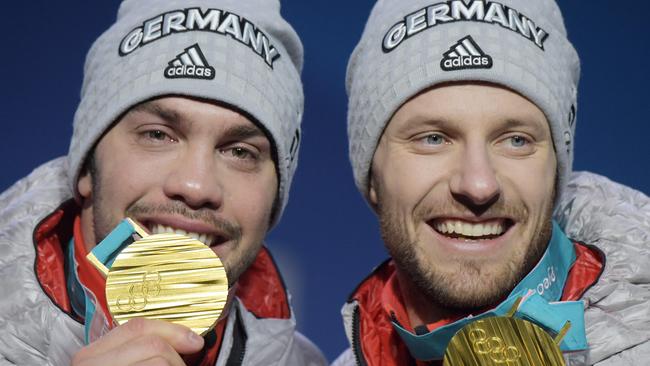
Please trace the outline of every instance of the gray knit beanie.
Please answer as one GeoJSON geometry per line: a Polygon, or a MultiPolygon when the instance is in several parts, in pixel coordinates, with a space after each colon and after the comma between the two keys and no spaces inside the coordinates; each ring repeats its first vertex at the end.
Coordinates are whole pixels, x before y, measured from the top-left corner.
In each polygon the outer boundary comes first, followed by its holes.
{"type": "Polygon", "coordinates": [[[279,204],[273,218],[274,224],[279,219],[288,199],[288,192],[297,163],[297,153],[300,137],[300,125],[303,109],[303,93],[300,79],[303,57],[302,45],[295,31],[280,15],[279,0],[124,0],[120,6],[116,22],[95,41],[87,56],[80,104],[74,118],[74,131],[69,152],[69,181],[77,197],[76,183],[88,152],[111,124],[132,106],[155,97],[167,95],[184,95],[212,100],[233,106],[249,114],[267,130],[276,148],[279,178],[278,197],[279,204]]]}
{"type": "Polygon", "coordinates": [[[358,189],[367,197],[369,169],[380,137],[386,125],[401,105],[418,93],[439,83],[458,81],[481,81],[499,84],[516,91],[535,103],[545,114],[549,122],[558,163],[558,177],[557,198],[561,195],[571,170],[573,155],[577,94],[580,66],[578,55],[568,39],[560,10],[554,0],[502,0],[498,1],[466,0],[437,1],[433,0],[379,0],[373,8],[360,41],[350,59],[347,72],[347,90],[349,97],[348,128],[350,156],[358,189]]]}

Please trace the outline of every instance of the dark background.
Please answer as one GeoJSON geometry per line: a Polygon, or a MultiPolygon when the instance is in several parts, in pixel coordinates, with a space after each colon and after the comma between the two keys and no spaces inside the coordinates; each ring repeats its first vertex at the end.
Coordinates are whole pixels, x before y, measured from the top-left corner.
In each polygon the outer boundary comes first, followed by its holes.
{"type": "MultiPolygon", "coordinates": [[[[373,2],[369,0],[327,1],[284,0],[282,13],[300,34],[305,47],[305,67],[302,73],[306,99],[299,167],[293,185],[288,207],[280,224],[270,234],[268,244],[282,266],[285,279],[292,293],[300,330],[320,346],[331,361],[347,346],[339,311],[349,293],[386,255],[379,237],[375,218],[355,188],[347,155],[345,73],[348,57],[360,36],[373,2]]],[[[0,90],[2,128],[0,192],[50,158],[66,154],[72,130],[72,118],[78,103],[85,54],[92,43],[114,20],[119,1],[94,1],[70,0],[63,2],[38,0],[4,2],[0,38],[2,49],[0,90]]],[[[593,171],[646,193],[650,192],[650,158],[648,114],[648,19],[650,2],[599,0],[588,1],[562,0],[561,4],[569,34],[582,59],[582,77],[579,96],[575,169],[593,171]]]]}

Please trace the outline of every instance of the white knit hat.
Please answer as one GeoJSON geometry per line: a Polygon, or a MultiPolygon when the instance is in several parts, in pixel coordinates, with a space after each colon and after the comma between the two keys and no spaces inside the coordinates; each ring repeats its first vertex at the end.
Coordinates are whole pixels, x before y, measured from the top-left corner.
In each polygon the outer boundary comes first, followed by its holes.
{"type": "Polygon", "coordinates": [[[516,91],[534,102],[545,114],[549,122],[558,163],[558,177],[557,198],[562,193],[572,167],[577,95],[580,66],[578,55],[568,39],[560,11],[554,0],[503,0],[499,1],[463,0],[442,1],[428,0],[379,0],[373,9],[362,36],[349,61],[347,73],[347,90],[349,97],[348,130],[350,157],[357,186],[367,199],[369,170],[380,137],[387,123],[400,106],[421,91],[440,83],[456,81],[483,81],[502,85],[516,91]]]}
{"type": "Polygon", "coordinates": [[[303,93],[300,79],[303,57],[302,45],[295,31],[281,16],[279,0],[171,0],[167,1],[147,0],[126,0],[120,6],[116,22],[95,41],[87,56],[80,104],[74,117],[74,131],[69,152],[69,181],[77,197],[76,183],[87,155],[108,127],[132,106],[155,97],[167,95],[184,95],[217,101],[237,108],[249,114],[269,133],[277,152],[277,168],[279,175],[278,200],[279,204],[272,220],[277,222],[287,201],[290,184],[296,168],[303,104],[303,93]]]}

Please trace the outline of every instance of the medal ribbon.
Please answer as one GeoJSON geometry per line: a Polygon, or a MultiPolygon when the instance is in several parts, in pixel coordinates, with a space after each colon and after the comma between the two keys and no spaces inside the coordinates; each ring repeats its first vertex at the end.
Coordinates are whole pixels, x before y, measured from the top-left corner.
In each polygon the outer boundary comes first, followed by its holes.
{"type": "Polygon", "coordinates": [[[420,360],[438,360],[443,358],[446,347],[453,336],[466,325],[474,321],[493,316],[505,316],[515,304],[518,298],[522,298],[514,316],[533,322],[557,334],[568,320],[572,325],[560,344],[561,351],[574,351],[587,349],[587,344],[584,326],[584,306],[582,301],[560,301],[568,273],[576,258],[573,245],[556,222],[553,220],[552,236],[546,251],[537,265],[512,291],[506,300],[493,309],[475,316],[468,316],[423,335],[416,335],[405,329],[396,322],[391,323],[407,346],[412,356],[420,360]]]}
{"type": "MultiPolygon", "coordinates": [[[[131,224],[129,220],[125,219],[100,242],[94,247],[87,257],[83,257],[82,253],[72,252],[76,263],[81,263],[87,259],[103,276],[105,280],[108,270],[117,256],[126,246],[133,242],[133,234],[138,233],[136,228],[131,224]]],[[[84,290],[85,300],[85,338],[86,344],[88,344],[110,330],[112,323],[112,319],[106,304],[102,304],[105,300],[105,296],[98,296],[93,292],[91,288],[97,289],[98,275],[93,276],[89,272],[89,276],[80,275],[77,268],[77,277],[84,290]]],[[[104,291],[105,282],[101,287],[104,291]]],[[[78,268],[77,264],[73,267],[78,268]]]]}

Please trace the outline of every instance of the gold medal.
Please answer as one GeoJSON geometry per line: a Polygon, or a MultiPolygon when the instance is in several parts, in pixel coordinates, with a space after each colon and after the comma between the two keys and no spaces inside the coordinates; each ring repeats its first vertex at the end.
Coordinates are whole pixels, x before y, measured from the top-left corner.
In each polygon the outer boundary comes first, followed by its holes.
{"type": "MultiPolygon", "coordinates": [[[[549,366],[564,366],[565,364],[559,344],[571,325],[568,321],[554,340],[549,334],[540,327],[528,321],[513,317],[514,310],[510,310],[510,316],[502,317],[488,317],[468,324],[455,334],[446,349],[443,361],[443,366],[536,366],[540,365],[549,366]]],[[[513,309],[517,307],[519,300],[513,309]]]]}
{"type": "MultiPolygon", "coordinates": [[[[199,335],[204,335],[214,327],[226,304],[228,293],[228,283],[225,270],[220,259],[209,247],[197,240],[183,235],[172,233],[149,235],[132,220],[127,219],[137,233],[142,237],[126,247],[116,257],[107,273],[106,282],[106,296],[108,308],[115,322],[121,325],[133,318],[138,317],[163,320],[187,326],[199,335]]],[[[98,260],[88,257],[97,266],[98,260]]]]}

